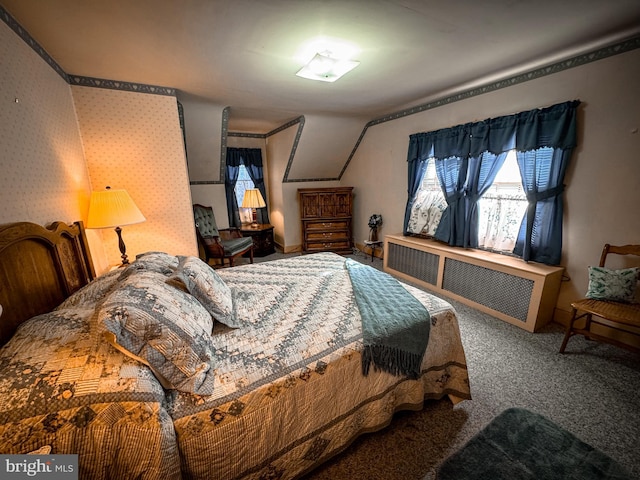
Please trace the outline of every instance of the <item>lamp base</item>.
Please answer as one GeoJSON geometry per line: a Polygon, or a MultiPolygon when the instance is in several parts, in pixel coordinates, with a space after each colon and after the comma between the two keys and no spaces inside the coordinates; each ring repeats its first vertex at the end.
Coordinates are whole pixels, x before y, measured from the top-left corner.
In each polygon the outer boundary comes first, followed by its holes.
{"type": "Polygon", "coordinates": [[[126,254],[126,247],[124,242],[122,238],[122,230],[118,225],[115,229],[115,230],[118,236],[119,245],[119,249],[121,253],[122,263],[122,265],[128,265],[129,263],[128,258],[126,254]]]}

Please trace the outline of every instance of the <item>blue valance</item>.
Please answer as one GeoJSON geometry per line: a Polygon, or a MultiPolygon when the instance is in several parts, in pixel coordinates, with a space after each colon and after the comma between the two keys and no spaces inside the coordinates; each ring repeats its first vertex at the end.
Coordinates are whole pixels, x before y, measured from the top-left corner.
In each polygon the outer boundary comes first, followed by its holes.
{"type": "Polygon", "coordinates": [[[545,147],[561,149],[573,148],[576,144],[576,121],[575,111],[580,102],[575,100],[548,107],[495,118],[491,118],[478,122],[464,124],[431,132],[410,135],[408,161],[423,160],[432,157],[439,159],[451,157],[477,157],[485,151],[496,155],[510,150],[527,151],[545,147]]]}
{"type": "Polygon", "coordinates": [[[238,167],[242,164],[248,167],[253,166],[262,168],[263,164],[261,152],[261,149],[257,148],[230,148],[227,148],[226,156],[227,154],[226,163],[227,166],[238,167]]]}

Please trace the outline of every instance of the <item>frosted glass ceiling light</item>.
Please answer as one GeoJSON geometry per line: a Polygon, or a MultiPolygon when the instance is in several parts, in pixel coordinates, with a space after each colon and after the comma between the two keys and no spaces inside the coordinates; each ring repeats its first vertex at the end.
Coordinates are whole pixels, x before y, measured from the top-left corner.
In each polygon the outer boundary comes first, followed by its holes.
{"type": "Polygon", "coordinates": [[[360,62],[351,60],[333,58],[329,52],[318,53],[302,68],[295,75],[308,79],[329,82],[333,82],[337,80],[345,74],[352,70],[360,64],[360,62]]]}

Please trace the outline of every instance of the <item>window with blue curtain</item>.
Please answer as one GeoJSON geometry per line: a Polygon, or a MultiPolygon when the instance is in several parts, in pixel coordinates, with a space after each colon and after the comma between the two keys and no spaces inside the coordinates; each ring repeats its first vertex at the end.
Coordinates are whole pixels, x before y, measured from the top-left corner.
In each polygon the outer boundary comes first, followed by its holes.
{"type": "MultiPolygon", "coordinates": [[[[236,195],[236,184],[239,179],[241,168],[243,166],[251,180],[255,188],[259,189],[266,204],[267,197],[265,184],[261,149],[253,148],[238,148],[228,147],[226,154],[225,187],[229,225],[237,228],[241,228],[241,220],[239,212],[239,201],[236,195]]],[[[269,223],[268,208],[261,208],[257,210],[257,222],[263,224],[269,223]]]]}
{"type": "Polygon", "coordinates": [[[478,248],[479,201],[492,185],[511,151],[515,153],[527,204],[513,253],[527,261],[535,261],[552,265],[559,265],[561,256],[564,176],[572,151],[576,144],[576,110],[580,103],[576,100],[549,107],[457,126],[432,132],[410,135],[408,154],[408,195],[404,221],[404,235],[411,234],[412,213],[417,202],[422,202],[421,187],[429,161],[435,162],[435,170],[443,194],[445,205],[433,237],[452,246],[478,248]]]}

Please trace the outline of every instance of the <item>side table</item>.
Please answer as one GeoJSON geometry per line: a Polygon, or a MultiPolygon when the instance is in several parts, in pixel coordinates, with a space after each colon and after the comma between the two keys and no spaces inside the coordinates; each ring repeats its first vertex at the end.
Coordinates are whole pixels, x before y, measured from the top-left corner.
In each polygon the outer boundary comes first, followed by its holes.
{"type": "Polygon", "coordinates": [[[239,229],[244,237],[250,237],[253,239],[254,247],[254,256],[258,256],[260,257],[275,253],[273,233],[274,226],[267,224],[258,224],[256,228],[251,227],[251,224],[245,224],[239,229]]]}
{"type": "Polygon", "coordinates": [[[373,261],[376,249],[377,248],[382,248],[383,242],[384,241],[375,241],[365,240],[364,243],[365,247],[369,247],[371,250],[371,261],[373,261]]]}

